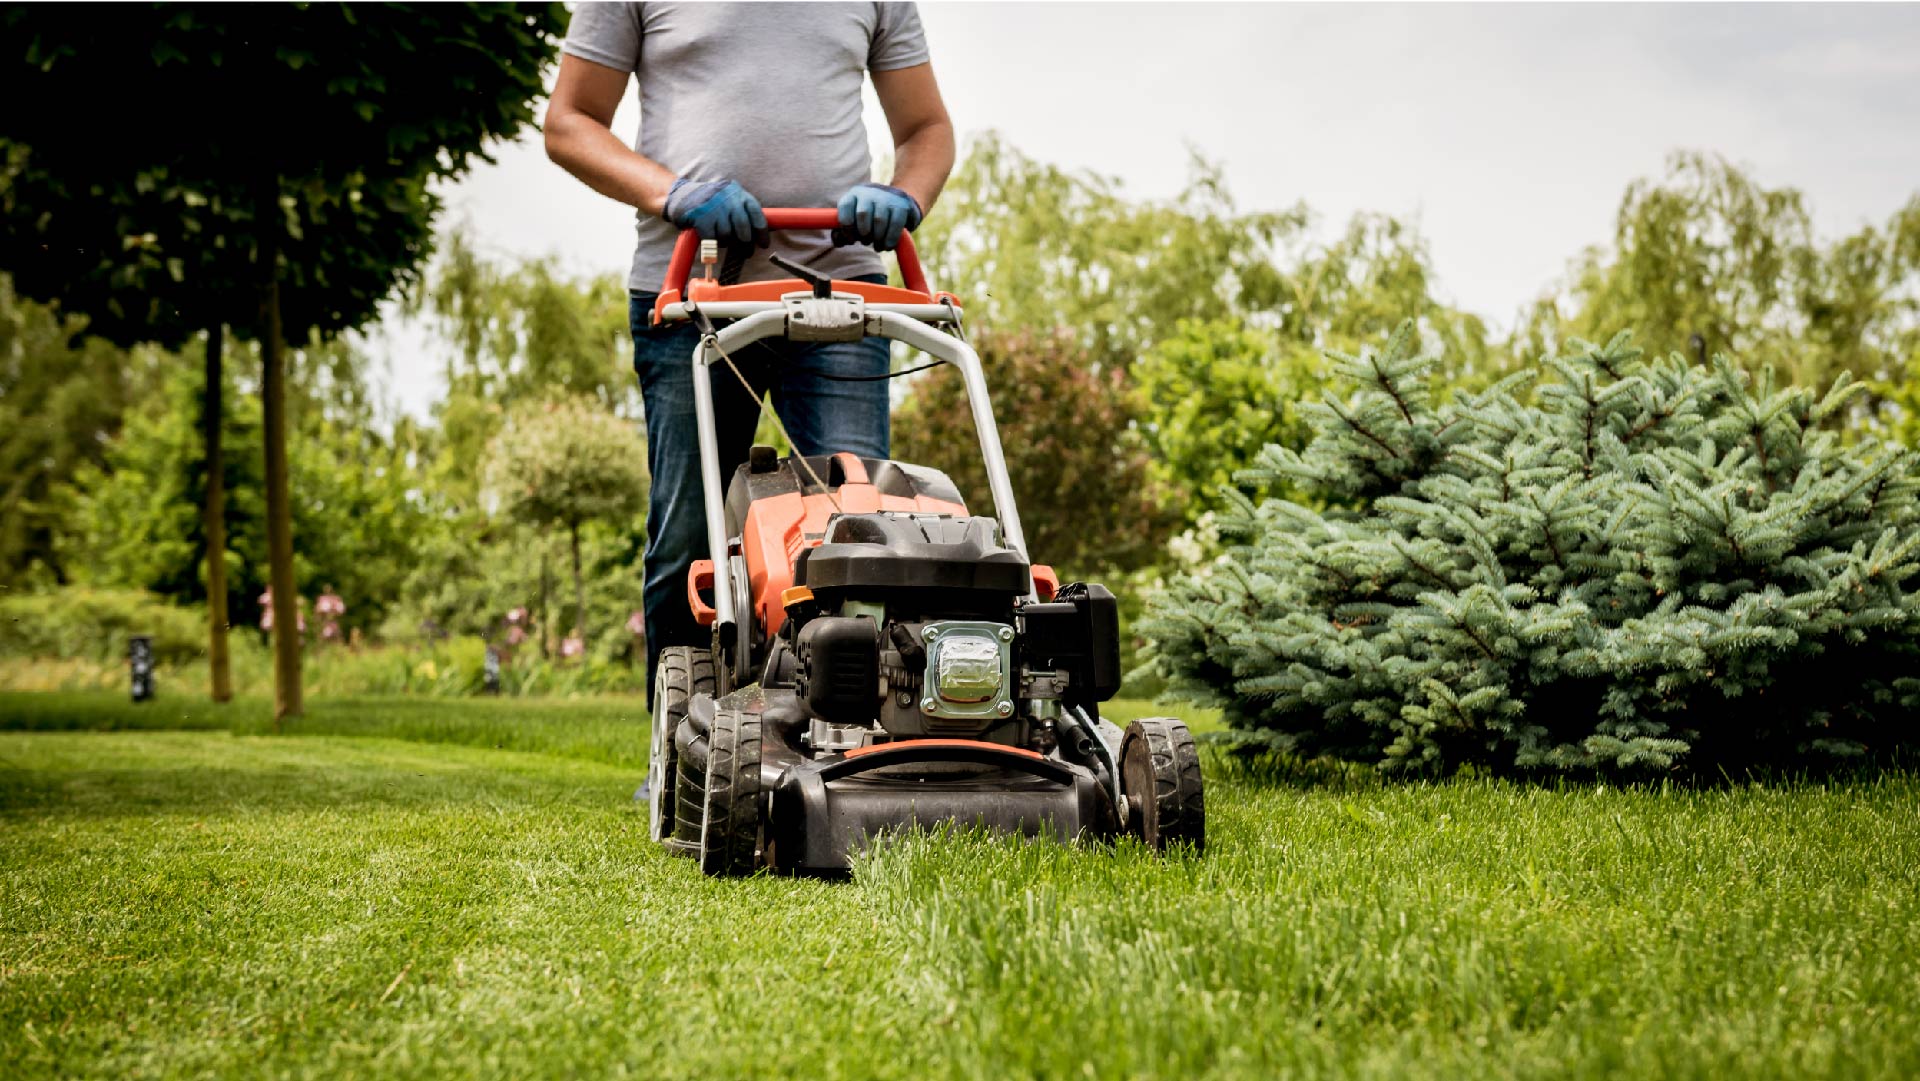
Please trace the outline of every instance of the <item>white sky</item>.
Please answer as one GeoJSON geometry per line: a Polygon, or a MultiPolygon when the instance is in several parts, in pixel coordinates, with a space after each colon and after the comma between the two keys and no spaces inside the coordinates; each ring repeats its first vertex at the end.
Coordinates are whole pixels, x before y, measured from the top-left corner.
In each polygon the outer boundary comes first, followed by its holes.
{"type": "MultiPolygon", "coordinates": [[[[1117,177],[1135,197],[1168,197],[1186,181],[1189,147],[1220,163],[1242,208],[1283,208],[1305,199],[1330,233],[1358,209],[1413,218],[1429,241],[1442,295],[1505,328],[1583,246],[1606,241],[1619,197],[1631,179],[1658,174],[1670,149],[1710,149],[1753,169],[1761,183],[1802,188],[1827,236],[1883,220],[1920,189],[1920,5],[1350,5],[922,2],[936,72],[961,135],[996,128],[1030,157],[1117,177]]],[[[544,159],[537,134],[496,152],[497,160],[446,191],[449,223],[465,219],[492,255],[555,255],[572,272],[623,272],[631,251],[631,212],[589,191],[544,159]]],[[[423,414],[439,394],[441,362],[418,330],[397,325],[375,340],[401,408],[423,414]]],[[[869,90],[867,125],[878,155],[886,152],[886,128],[869,90]]],[[[639,121],[631,91],[615,130],[630,141],[639,121]]]]}

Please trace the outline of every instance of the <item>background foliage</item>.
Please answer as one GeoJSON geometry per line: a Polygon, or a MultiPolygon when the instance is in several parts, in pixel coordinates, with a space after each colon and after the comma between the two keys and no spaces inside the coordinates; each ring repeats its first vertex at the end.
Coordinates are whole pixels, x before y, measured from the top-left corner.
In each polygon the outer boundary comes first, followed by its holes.
{"type": "MultiPolygon", "coordinates": [[[[1150,583],[1187,584],[1223,551],[1218,525],[1247,500],[1286,498],[1330,515],[1361,508],[1365,498],[1258,466],[1268,445],[1303,452],[1311,436],[1308,407],[1333,377],[1324,349],[1355,353],[1410,319],[1415,350],[1443,358],[1422,377],[1434,410],[1482,392],[1510,373],[1535,371],[1574,340],[1632,326],[1661,353],[1687,349],[1696,332],[1748,372],[1776,365],[1780,384],[1817,385],[1845,370],[1870,386],[1838,413],[1812,423],[1846,443],[1870,437],[1911,444],[1920,420],[1915,268],[1920,218],[1911,203],[1878,225],[1834,241],[1814,235],[1806,201],[1706,154],[1683,155],[1624,194],[1612,238],[1577,256],[1507,336],[1452,305],[1437,285],[1425,241],[1411,224],[1374,213],[1326,224],[1305,205],[1259,213],[1238,207],[1216,168],[1196,159],[1188,189],[1172,200],[1138,201],[1109,179],[1057,170],[989,136],[976,140],[918,240],[936,281],[966,298],[1034,550],[1070,577],[1109,578],[1137,613],[1150,583]]],[[[298,341],[289,358],[300,584],[308,598],[330,586],[348,600],[347,629],[419,658],[462,638],[505,643],[508,611],[527,608],[527,638],[513,662],[560,664],[558,642],[575,619],[566,542],[488,502],[486,464],[508,421],[557,397],[588,404],[606,424],[637,432],[640,419],[620,276],[572,277],[548,261],[502,258],[455,228],[407,301],[433,352],[401,363],[442,363],[448,390],[426,417],[400,416],[380,402],[371,363],[358,340],[298,341]]],[[[175,349],[119,349],[74,338],[82,324],[0,287],[0,445],[7,513],[0,531],[0,585],[13,592],[142,590],[177,606],[203,598],[194,505],[206,472],[194,435],[201,336],[187,335],[175,349]]],[[[257,365],[251,344],[230,342],[226,463],[232,620],[253,627],[262,580],[257,365]]],[[[588,664],[625,666],[636,644],[624,625],[639,603],[640,514],[622,512],[581,529],[588,664]]],[[[987,505],[970,426],[952,373],[937,370],[895,384],[895,453],[947,469],[979,507],[987,505]]],[[[1129,686],[1152,687],[1158,676],[1142,670],[1129,686]]]]}

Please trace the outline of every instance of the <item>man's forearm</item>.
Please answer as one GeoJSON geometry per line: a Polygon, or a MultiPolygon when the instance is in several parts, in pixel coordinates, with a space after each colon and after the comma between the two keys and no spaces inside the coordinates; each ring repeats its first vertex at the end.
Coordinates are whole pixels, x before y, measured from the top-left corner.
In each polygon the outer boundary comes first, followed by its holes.
{"type": "Polygon", "coordinates": [[[676,174],[630,148],[605,125],[580,112],[557,117],[549,115],[545,130],[545,146],[549,158],[598,192],[654,216],[661,215],[676,174]]]}
{"type": "Polygon", "coordinates": [[[954,133],[950,122],[943,120],[922,125],[896,146],[896,159],[891,184],[905,191],[920,205],[923,215],[930,212],[953,168],[956,155],[954,133]]]}

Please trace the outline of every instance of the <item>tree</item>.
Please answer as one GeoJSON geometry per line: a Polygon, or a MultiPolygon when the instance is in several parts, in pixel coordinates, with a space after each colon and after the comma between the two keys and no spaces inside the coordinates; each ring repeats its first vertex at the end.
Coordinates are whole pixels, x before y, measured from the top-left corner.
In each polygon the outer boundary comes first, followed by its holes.
{"type": "MultiPolygon", "coordinates": [[[[975,343],[988,373],[989,390],[1031,558],[1054,565],[1067,578],[1133,569],[1154,559],[1178,513],[1172,499],[1152,481],[1146,450],[1134,425],[1136,401],[1124,371],[1113,366],[1096,371],[1073,336],[1064,331],[1048,334],[1029,332],[979,335],[975,343]]],[[[975,511],[983,514],[989,488],[960,379],[939,371],[920,376],[892,420],[893,454],[901,458],[947,471],[975,511]]]]}
{"type": "Polygon", "coordinates": [[[65,584],[76,576],[57,551],[64,517],[57,495],[84,466],[101,464],[128,410],[153,395],[170,359],[153,349],[123,350],[97,338],[74,341],[76,326],[46,307],[15,295],[6,276],[0,273],[0,590],[15,591],[37,585],[65,584]]]}
{"type": "MultiPolygon", "coordinates": [[[[1353,349],[1413,317],[1426,344],[1445,351],[1454,364],[1449,379],[1486,382],[1510,365],[1480,320],[1439,300],[1427,246],[1415,229],[1390,217],[1360,213],[1324,242],[1304,205],[1273,214],[1239,210],[1217,166],[1196,158],[1189,186],[1171,201],[1129,199],[1112,178],[1069,173],[1029,159],[990,135],[976,141],[917,241],[937,279],[964,296],[973,325],[998,333],[1032,332],[1035,341],[1062,327],[1076,341],[1072,360],[1101,372],[1119,366],[1144,395],[1125,414],[1149,450],[1157,498],[1171,501],[1174,518],[1190,525],[1218,502],[1218,489],[1269,442],[1301,439],[1305,428],[1289,418],[1290,403],[1318,387],[1322,349],[1353,349]]],[[[1037,396],[1005,403],[1009,409],[1034,404],[1043,414],[1017,420],[1002,411],[1001,422],[1038,430],[1057,399],[1037,396]]],[[[1100,512],[1108,519],[1128,512],[1116,506],[1100,512]]]]}
{"type": "Polygon", "coordinates": [[[561,274],[549,259],[506,263],[483,257],[463,230],[446,233],[425,288],[411,301],[413,309],[430,315],[429,321],[454,348],[446,366],[447,392],[434,410],[439,429],[435,442],[433,487],[438,497],[456,513],[473,508],[481,479],[477,467],[498,428],[502,409],[557,393],[590,396],[618,414],[639,417],[624,280],[610,274],[578,280],[561,274]]]}
{"type": "MultiPolygon", "coordinates": [[[[99,465],[80,469],[63,500],[71,506],[58,554],[76,569],[76,580],[97,585],[143,589],[177,602],[203,602],[213,587],[230,591],[224,607],[237,627],[259,624],[257,598],[267,587],[263,431],[257,410],[229,410],[222,415],[221,444],[234,451],[217,459],[224,489],[234,494],[221,539],[208,538],[195,508],[214,477],[196,419],[206,416],[204,374],[198,366],[175,363],[158,393],[129,411],[127,422],[99,465]],[[201,575],[203,552],[220,552],[224,576],[201,575]]],[[[353,621],[361,627],[378,626],[426,539],[437,526],[416,494],[419,478],[408,466],[404,450],[359,417],[350,392],[319,374],[338,370],[336,342],[291,351],[289,424],[294,435],[289,462],[293,525],[304,541],[296,555],[297,578],[318,588],[330,585],[350,601],[353,621]],[[346,398],[349,407],[322,407],[321,398],[346,398]]],[[[224,398],[248,405],[258,400],[258,386],[227,372],[224,398]]]]}
{"type": "MultiPolygon", "coordinates": [[[[40,102],[43,107],[6,110],[0,137],[7,174],[0,209],[9,226],[1,253],[23,292],[93,316],[95,334],[176,343],[200,328],[245,327],[261,339],[269,547],[278,627],[293,628],[295,591],[285,439],[283,327],[326,334],[361,325],[387,295],[418,273],[438,205],[429,183],[460,174],[491,139],[510,137],[527,124],[563,17],[559,5],[338,5],[211,8],[161,4],[124,8],[110,21],[67,7],[17,7],[0,14],[0,29],[18,50],[4,70],[6,100],[40,102]],[[109,138],[96,137],[88,119],[130,109],[134,115],[109,138]],[[131,82],[141,90],[130,100],[120,90],[131,82]]],[[[276,718],[301,712],[298,642],[276,634],[276,718]]]]}
{"type": "Polygon", "coordinates": [[[1276,334],[1253,330],[1239,321],[1182,321],[1134,364],[1130,372],[1142,398],[1140,430],[1149,453],[1151,474],[1176,502],[1185,525],[1193,525],[1268,444],[1304,448],[1307,429],[1294,404],[1319,386],[1318,354],[1300,345],[1283,346],[1276,334]]]}
{"type": "Polygon", "coordinates": [[[1301,235],[1309,219],[1303,207],[1279,213],[1242,213],[1232,201],[1217,166],[1196,159],[1193,180],[1179,198],[1163,203],[1127,199],[1115,178],[1074,174],[1034,161],[990,133],[974,141],[943,193],[939,209],[915,235],[932,278],[963,296],[975,326],[1004,331],[1072,328],[1087,363],[1124,363],[1184,318],[1205,319],[1227,312],[1271,310],[1286,292],[1273,256],[1280,241],[1301,235]]]}
{"type": "Polygon", "coordinates": [[[1526,355],[1548,354],[1575,337],[1598,338],[1607,327],[1657,327],[1657,348],[1696,351],[1689,339],[1700,336],[1698,351],[1732,354],[1753,370],[1773,367],[1802,385],[1823,384],[1844,371],[1858,380],[1887,379],[1920,342],[1920,195],[1879,228],[1871,226],[1827,245],[1817,240],[1806,198],[1796,189],[1764,187],[1746,172],[1712,154],[1684,152],[1672,155],[1664,178],[1636,180],[1622,198],[1611,247],[1590,249],[1575,260],[1562,295],[1549,295],[1538,304],[1521,336],[1526,355]]]}
{"type": "Polygon", "coordinates": [[[584,637],[589,631],[581,551],[581,528],[592,522],[626,523],[645,505],[647,486],[645,446],[633,423],[617,416],[590,399],[572,398],[527,405],[510,412],[490,451],[485,482],[503,514],[537,527],[562,527],[568,535],[575,596],[575,629],[584,637]]]}
{"type": "Polygon", "coordinates": [[[1230,722],[1261,744],[1301,755],[1375,760],[1392,769],[1432,772],[1470,762],[1510,770],[1647,770],[1770,762],[1803,765],[1911,748],[1920,700],[1920,471],[1914,451],[1864,440],[1849,446],[1821,426],[1845,407],[1854,389],[1844,378],[1827,394],[1748,377],[1722,358],[1709,369],[1676,356],[1646,363],[1622,336],[1542,363],[1548,378],[1529,402],[1515,395],[1527,375],[1439,404],[1408,325],[1382,351],[1338,358],[1354,394],[1326,397],[1310,410],[1315,436],[1305,453],[1270,447],[1252,472],[1307,487],[1324,509],[1285,499],[1240,503],[1220,524],[1238,543],[1216,567],[1173,584],[1145,629],[1176,689],[1223,707],[1230,722]]]}

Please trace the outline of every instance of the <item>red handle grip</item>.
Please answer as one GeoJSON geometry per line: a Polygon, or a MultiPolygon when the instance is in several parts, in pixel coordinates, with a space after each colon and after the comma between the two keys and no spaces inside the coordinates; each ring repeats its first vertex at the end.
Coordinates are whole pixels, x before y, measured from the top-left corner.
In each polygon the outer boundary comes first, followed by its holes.
{"type": "MultiPolygon", "coordinates": [[[[837,208],[765,208],[764,213],[771,230],[833,229],[840,225],[837,208]]],[[[700,238],[695,230],[687,229],[679,233],[662,289],[685,291],[689,282],[700,238]]],[[[931,295],[910,234],[903,230],[897,250],[898,261],[905,288],[931,295]]]]}

